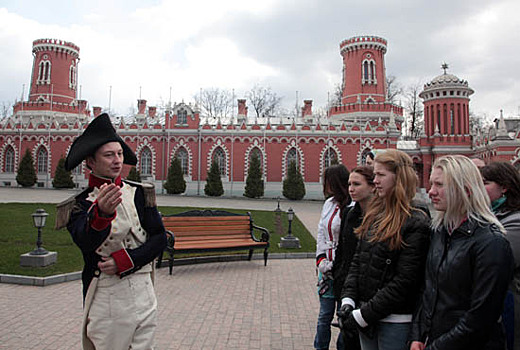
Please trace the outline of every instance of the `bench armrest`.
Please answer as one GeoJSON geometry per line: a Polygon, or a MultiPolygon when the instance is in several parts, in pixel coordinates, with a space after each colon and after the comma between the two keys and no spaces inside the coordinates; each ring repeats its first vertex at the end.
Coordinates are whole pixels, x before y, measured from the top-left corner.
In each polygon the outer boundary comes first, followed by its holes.
{"type": "Polygon", "coordinates": [[[269,242],[270,236],[269,231],[265,228],[258,226],[257,226],[253,224],[251,228],[256,229],[262,231],[262,236],[260,240],[256,238],[252,231],[252,237],[254,241],[258,241],[269,242]]]}
{"type": "Polygon", "coordinates": [[[169,230],[166,230],[167,240],[166,250],[169,252],[173,252],[175,241],[175,237],[173,232],[169,230]]]}

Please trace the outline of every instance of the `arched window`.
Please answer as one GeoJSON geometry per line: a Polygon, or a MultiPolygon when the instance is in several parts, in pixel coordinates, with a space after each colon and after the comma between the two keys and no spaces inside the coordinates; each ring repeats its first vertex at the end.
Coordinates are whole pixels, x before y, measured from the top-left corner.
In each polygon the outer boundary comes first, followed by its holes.
{"type": "Polygon", "coordinates": [[[46,174],[48,170],[48,153],[46,149],[44,147],[40,147],[37,153],[37,170],[38,174],[46,174]]]}
{"type": "Polygon", "coordinates": [[[178,111],[177,120],[177,124],[187,124],[187,111],[183,109],[181,109],[178,111]]]}
{"type": "Polygon", "coordinates": [[[218,168],[221,175],[225,175],[226,173],[226,165],[225,154],[222,148],[218,147],[214,152],[213,159],[214,162],[217,162],[218,168]]]}
{"type": "Polygon", "coordinates": [[[293,162],[295,163],[297,168],[299,168],[298,157],[298,153],[296,149],[295,148],[291,148],[287,154],[287,160],[286,165],[287,167],[286,172],[287,172],[289,168],[289,165],[293,162]]]}
{"type": "Polygon", "coordinates": [[[332,165],[337,164],[338,164],[338,159],[336,151],[333,148],[329,147],[326,151],[324,155],[324,168],[326,168],[332,165]]]}
{"type": "Polygon", "coordinates": [[[146,147],[142,149],[141,155],[140,170],[141,174],[145,176],[149,176],[152,175],[152,154],[149,148],[147,147],[146,147]]]}
{"type": "Polygon", "coordinates": [[[366,61],[364,61],[363,66],[363,83],[365,83],[369,81],[369,73],[368,62],[366,61]]]}
{"type": "Polygon", "coordinates": [[[185,148],[181,147],[176,153],[176,157],[180,162],[182,170],[184,175],[188,175],[188,154],[185,148]]]}
{"type": "Polygon", "coordinates": [[[39,64],[38,84],[46,84],[50,83],[51,69],[51,65],[50,61],[41,61],[39,64]]]}
{"type": "Polygon", "coordinates": [[[5,153],[4,164],[4,172],[9,173],[14,173],[15,156],[14,149],[10,146],[6,149],[5,153]]]}
{"type": "Polygon", "coordinates": [[[72,62],[69,72],[69,87],[72,89],[76,89],[76,75],[77,77],[76,71],[76,67],[74,62],[72,62]]]}
{"type": "Polygon", "coordinates": [[[376,62],[372,61],[370,63],[370,79],[371,83],[375,83],[375,63],[376,62]]]}

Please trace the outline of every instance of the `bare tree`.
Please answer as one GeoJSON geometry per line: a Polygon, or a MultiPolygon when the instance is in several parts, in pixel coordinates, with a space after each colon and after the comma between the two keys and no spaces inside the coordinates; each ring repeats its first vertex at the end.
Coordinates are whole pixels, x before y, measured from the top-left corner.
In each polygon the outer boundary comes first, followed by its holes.
{"type": "Polygon", "coordinates": [[[404,94],[405,96],[406,105],[405,108],[408,114],[409,122],[409,127],[408,127],[410,138],[417,139],[420,135],[424,122],[423,118],[424,110],[422,102],[419,96],[423,84],[417,83],[407,87],[404,94]]]}
{"type": "Polygon", "coordinates": [[[8,117],[13,114],[12,113],[13,105],[14,105],[12,102],[4,101],[0,103],[0,119],[3,119],[8,117]]]}
{"type": "Polygon", "coordinates": [[[396,77],[392,75],[389,75],[386,79],[387,94],[386,98],[387,102],[394,103],[394,105],[401,96],[402,98],[403,92],[403,88],[399,82],[398,82],[396,77]]]}
{"type": "Polygon", "coordinates": [[[246,96],[253,107],[258,118],[259,117],[264,117],[271,116],[275,115],[279,108],[281,102],[283,98],[279,96],[268,87],[263,87],[257,84],[250,90],[246,94],[246,96]]]}
{"type": "Polygon", "coordinates": [[[202,89],[199,94],[196,95],[195,98],[201,109],[202,115],[211,118],[219,118],[228,117],[232,115],[233,107],[233,94],[231,91],[217,88],[209,88],[207,89],[202,89]]]}
{"type": "Polygon", "coordinates": [[[342,104],[342,100],[343,90],[341,85],[340,84],[336,84],[334,88],[333,92],[330,97],[329,103],[329,107],[335,106],[339,106],[342,104]]]}

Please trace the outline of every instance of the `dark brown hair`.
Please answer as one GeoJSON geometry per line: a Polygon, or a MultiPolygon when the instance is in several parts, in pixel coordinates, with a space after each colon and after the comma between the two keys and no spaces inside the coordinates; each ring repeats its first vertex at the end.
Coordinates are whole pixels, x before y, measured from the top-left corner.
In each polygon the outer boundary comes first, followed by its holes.
{"type": "Polygon", "coordinates": [[[329,195],[333,196],[335,201],[339,204],[341,213],[346,206],[350,204],[351,200],[348,190],[348,186],[349,172],[347,168],[342,164],[336,164],[326,168],[323,177],[323,192],[325,197],[328,197],[329,195]],[[327,187],[329,187],[330,193],[327,192],[327,187]]]}
{"type": "Polygon", "coordinates": [[[495,182],[506,189],[505,196],[506,194],[506,200],[502,207],[508,210],[520,210],[520,174],[516,168],[508,162],[493,162],[479,169],[485,181],[491,181],[495,182]]]}

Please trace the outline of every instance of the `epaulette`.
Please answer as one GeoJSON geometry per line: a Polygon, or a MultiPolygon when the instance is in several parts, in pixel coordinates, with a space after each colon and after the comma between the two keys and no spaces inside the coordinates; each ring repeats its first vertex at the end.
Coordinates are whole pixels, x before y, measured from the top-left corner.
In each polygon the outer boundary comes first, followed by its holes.
{"type": "Polygon", "coordinates": [[[144,193],[145,207],[155,207],[156,205],[156,197],[155,188],[154,184],[150,183],[142,183],[128,180],[124,179],[123,182],[135,187],[140,187],[142,188],[144,193]]]}
{"type": "Polygon", "coordinates": [[[70,219],[70,215],[78,197],[82,195],[85,191],[86,192],[90,190],[88,188],[78,194],[74,195],[59,203],[56,206],[55,230],[63,229],[68,223],[70,219]]]}

